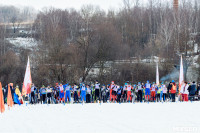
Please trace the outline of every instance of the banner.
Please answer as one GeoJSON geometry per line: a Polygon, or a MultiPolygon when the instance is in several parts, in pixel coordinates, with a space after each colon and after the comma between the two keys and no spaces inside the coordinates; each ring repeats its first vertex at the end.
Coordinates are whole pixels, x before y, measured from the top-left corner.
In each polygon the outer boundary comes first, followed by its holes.
{"type": "Polygon", "coordinates": [[[2,88],[2,85],[0,81],[0,111],[2,114],[5,110],[4,99],[2,88]]]}
{"type": "Polygon", "coordinates": [[[31,89],[32,80],[31,76],[30,63],[29,58],[28,56],[28,60],[26,68],[24,80],[22,90],[22,95],[25,95],[30,93],[31,92],[30,88],[31,89]]]}
{"type": "Polygon", "coordinates": [[[184,82],[184,78],[183,65],[182,56],[181,54],[180,67],[179,80],[179,93],[180,93],[182,82],[184,82]]]}
{"type": "Polygon", "coordinates": [[[10,107],[12,107],[14,103],[13,102],[12,94],[11,93],[10,84],[8,84],[8,90],[7,101],[7,105],[10,107]]]}
{"type": "Polygon", "coordinates": [[[159,81],[159,76],[158,63],[156,65],[156,85],[158,86],[160,84],[159,81]]]}

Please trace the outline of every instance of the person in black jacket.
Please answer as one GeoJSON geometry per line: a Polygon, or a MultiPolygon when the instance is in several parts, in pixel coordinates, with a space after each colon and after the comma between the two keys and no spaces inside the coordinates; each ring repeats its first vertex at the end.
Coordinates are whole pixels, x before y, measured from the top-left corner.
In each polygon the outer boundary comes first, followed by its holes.
{"type": "Polygon", "coordinates": [[[172,82],[170,82],[167,88],[167,96],[170,100],[171,98],[171,93],[169,93],[171,90],[172,86],[172,82]]]}
{"type": "Polygon", "coordinates": [[[189,91],[189,97],[190,101],[193,101],[194,99],[196,89],[196,85],[194,80],[192,84],[193,85],[190,85],[188,89],[189,91]]]}

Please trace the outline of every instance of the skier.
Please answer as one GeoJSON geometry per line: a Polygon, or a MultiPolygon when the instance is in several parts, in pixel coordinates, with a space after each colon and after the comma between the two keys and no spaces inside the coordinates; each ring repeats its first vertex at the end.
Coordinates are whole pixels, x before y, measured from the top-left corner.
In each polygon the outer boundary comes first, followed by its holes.
{"type": "Polygon", "coordinates": [[[73,89],[74,97],[74,101],[75,103],[79,102],[78,97],[78,95],[77,90],[78,92],[78,87],[76,83],[74,83],[73,89]]]}
{"type": "Polygon", "coordinates": [[[157,88],[154,82],[153,85],[151,87],[151,93],[152,101],[154,101],[155,103],[156,99],[156,88],[157,88]]]}
{"type": "Polygon", "coordinates": [[[184,92],[185,84],[183,80],[181,84],[180,95],[180,101],[184,101],[184,92]]]}
{"type": "Polygon", "coordinates": [[[121,96],[123,87],[121,86],[122,87],[118,86],[117,89],[118,87],[117,94],[117,102],[120,103],[121,101],[121,96]]]}
{"type": "Polygon", "coordinates": [[[162,82],[163,86],[163,99],[164,103],[167,97],[167,88],[165,84],[163,83],[162,82]]]}
{"type": "Polygon", "coordinates": [[[163,93],[164,87],[166,87],[162,81],[160,88],[160,101],[162,101],[163,93]]]}
{"type": "Polygon", "coordinates": [[[115,87],[114,81],[112,81],[110,87],[110,102],[113,101],[113,92],[112,92],[115,87]]]}
{"type": "Polygon", "coordinates": [[[106,90],[106,102],[108,99],[110,94],[109,90],[110,92],[110,85],[108,83],[106,90]]]}
{"type": "Polygon", "coordinates": [[[99,81],[96,81],[95,86],[95,96],[94,100],[97,101],[97,97],[99,101],[100,100],[99,97],[100,87],[100,83],[97,82],[99,81]]]}
{"type": "Polygon", "coordinates": [[[189,91],[189,97],[190,101],[193,101],[194,99],[196,89],[196,85],[194,80],[192,84],[188,89],[189,91]]]}
{"type": "Polygon", "coordinates": [[[117,100],[116,97],[117,99],[117,95],[118,85],[115,85],[113,89],[112,90],[112,96],[113,102],[117,100]]]}
{"type": "Polygon", "coordinates": [[[104,103],[107,101],[106,96],[106,90],[105,85],[103,85],[101,90],[101,94],[103,102],[104,103]]]}
{"type": "Polygon", "coordinates": [[[129,84],[125,83],[123,87],[122,98],[123,98],[123,102],[125,102],[127,97],[127,85],[129,84]]]}
{"type": "Polygon", "coordinates": [[[83,82],[81,88],[80,86],[81,96],[81,100],[83,103],[83,98],[85,102],[86,100],[86,93],[87,89],[84,83],[83,82]]]}
{"type": "Polygon", "coordinates": [[[41,103],[45,104],[46,98],[46,89],[44,85],[42,85],[41,92],[42,96],[42,100],[41,103]]]}
{"type": "Polygon", "coordinates": [[[172,87],[170,91],[171,92],[172,102],[175,102],[175,96],[177,87],[175,82],[176,81],[172,80],[172,87]]]}
{"type": "Polygon", "coordinates": [[[137,91],[138,89],[137,98],[138,103],[139,101],[142,102],[142,86],[140,82],[138,82],[137,91]]]}
{"type": "Polygon", "coordinates": [[[87,88],[86,91],[87,95],[86,93],[86,103],[91,103],[91,95],[92,91],[89,85],[87,85],[86,88],[87,88]]]}
{"type": "Polygon", "coordinates": [[[71,103],[69,102],[71,102],[71,86],[69,84],[65,84],[64,86],[65,90],[65,102],[71,103]]]}
{"type": "Polygon", "coordinates": [[[150,91],[151,85],[148,80],[146,84],[145,85],[145,89],[146,87],[145,92],[145,99],[148,101],[150,97],[150,91]]]}
{"type": "Polygon", "coordinates": [[[59,86],[57,82],[56,85],[53,89],[54,101],[56,103],[58,103],[59,99],[59,86]]]}
{"type": "Polygon", "coordinates": [[[170,82],[167,88],[167,95],[169,96],[167,96],[170,101],[171,99],[171,94],[172,82],[170,82]]]}
{"type": "Polygon", "coordinates": [[[131,95],[131,91],[133,88],[129,83],[127,86],[127,101],[131,102],[130,101],[132,100],[131,95]]]}
{"type": "Polygon", "coordinates": [[[137,84],[133,85],[133,88],[131,92],[132,101],[134,104],[136,96],[137,85],[135,85],[137,84]]]}
{"type": "Polygon", "coordinates": [[[61,82],[59,85],[59,98],[60,98],[59,100],[62,104],[64,101],[64,88],[61,82]]]}
{"type": "Polygon", "coordinates": [[[160,102],[161,101],[160,96],[161,90],[161,86],[159,84],[157,87],[156,96],[157,102],[160,102]]]}
{"type": "Polygon", "coordinates": [[[52,90],[49,85],[46,90],[47,96],[47,104],[50,104],[52,101],[51,97],[52,91],[52,90]]]}
{"type": "Polygon", "coordinates": [[[187,82],[184,82],[184,83],[183,87],[184,85],[183,91],[184,99],[182,100],[187,101],[188,101],[188,97],[189,91],[188,90],[189,86],[187,82]]]}
{"type": "Polygon", "coordinates": [[[31,104],[34,104],[35,102],[35,93],[34,93],[36,89],[36,86],[35,88],[34,83],[32,83],[31,90],[31,104]]]}

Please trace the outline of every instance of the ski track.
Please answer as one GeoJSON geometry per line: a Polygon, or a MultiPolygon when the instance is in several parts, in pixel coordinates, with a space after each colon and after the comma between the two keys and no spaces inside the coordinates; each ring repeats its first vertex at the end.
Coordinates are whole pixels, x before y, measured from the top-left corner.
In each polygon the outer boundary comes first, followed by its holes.
{"type": "Polygon", "coordinates": [[[16,105],[12,108],[8,110],[6,105],[6,111],[2,114],[0,114],[0,133],[56,133],[65,132],[74,133],[78,132],[85,133],[119,133],[123,132],[130,133],[136,132],[137,133],[147,133],[145,132],[154,133],[176,133],[179,131],[176,131],[178,127],[195,127],[198,133],[200,132],[200,102],[189,102],[179,103],[181,102],[172,103],[168,102],[169,103],[120,103],[108,103],[76,104],[72,104],[42,105],[41,104],[35,105],[24,105],[20,106],[16,105]]]}

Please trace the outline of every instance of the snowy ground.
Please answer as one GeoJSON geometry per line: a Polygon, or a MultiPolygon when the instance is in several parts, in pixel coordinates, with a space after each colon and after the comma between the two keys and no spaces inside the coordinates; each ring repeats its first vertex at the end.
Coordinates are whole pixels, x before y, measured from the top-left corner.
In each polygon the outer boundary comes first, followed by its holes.
{"type": "Polygon", "coordinates": [[[200,133],[200,102],[194,102],[182,103],[178,102],[176,103],[124,103],[120,104],[116,103],[94,104],[71,104],[61,105],[63,104],[55,105],[27,105],[17,106],[17,105],[9,110],[6,109],[5,113],[0,114],[0,133],[56,133],[73,133],[77,132],[82,133],[148,133],[184,133],[188,132],[193,133],[200,133]]]}
{"type": "Polygon", "coordinates": [[[7,39],[9,42],[17,47],[30,48],[36,46],[37,46],[37,41],[33,38],[26,38],[18,37],[16,38],[7,38],[7,39]]]}

